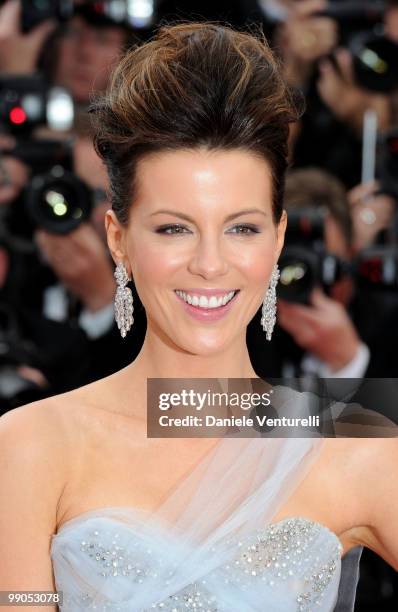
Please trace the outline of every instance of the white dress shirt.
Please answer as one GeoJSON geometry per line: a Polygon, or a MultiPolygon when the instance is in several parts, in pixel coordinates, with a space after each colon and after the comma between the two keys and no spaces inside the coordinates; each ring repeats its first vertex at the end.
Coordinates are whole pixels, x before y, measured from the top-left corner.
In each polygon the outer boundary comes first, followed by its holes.
{"type": "MultiPolygon", "coordinates": [[[[114,320],[114,311],[113,302],[94,312],[89,311],[83,308],[79,315],[78,320],[79,325],[85,332],[90,339],[97,339],[109,331],[112,327],[114,320]]],[[[67,320],[68,312],[68,303],[67,294],[64,286],[60,284],[56,284],[45,289],[43,301],[43,314],[48,319],[61,322],[67,320]]]]}

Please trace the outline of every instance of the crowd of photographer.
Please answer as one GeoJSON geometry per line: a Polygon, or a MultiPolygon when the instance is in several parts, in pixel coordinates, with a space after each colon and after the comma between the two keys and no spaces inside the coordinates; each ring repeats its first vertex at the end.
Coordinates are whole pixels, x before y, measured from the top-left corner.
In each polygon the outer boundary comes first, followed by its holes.
{"type": "MultiPolygon", "coordinates": [[[[292,167],[287,179],[285,206],[290,215],[284,250],[280,259],[282,269],[278,305],[278,326],[271,346],[261,351],[261,340],[255,332],[258,321],[254,320],[248,331],[256,368],[263,376],[371,378],[396,377],[398,372],[396,353],[398,342],[397,242],[398,152],[398,2],[379,3],[303,0],[299,2],[262,2],[265,12],[273,22],[270,37],[283,62],[286,78],[292,86],[305,93],[306,111],[300,123],[295,125],[291,135],[292,167]]],[[[387,403],[382,408],[391,418],[396,419],[394,406],[387,403]]]]}
{"type": "Polygon", "coordinates": [[[126,2],[119,0],[68,2],[30,2],[7,0],[0,5],[0,395],[2,411],[40,397],[65,391],[104,376],[130,362],[140,349],[145,332],[145,315],[135,294],[135,332],[129,343],[123,342],[113,321],[114,269],[105,243],[104,212],[109,206],[106,174],[92,146],[89,107],[92,95],[105,89],[113,65],[125,48],[148,38],[161,19],[200,17],[225,20],[237,26],[261,22],[272,47],[282,60],[287,81],[306,97],[306,112],[291,132],[291,169],[287,180],[285,206],[289,213],[289,226],[280,263],[281,277],[278,289],[278,321],[272,343],[265,343],[256,317],[248,329],[248,341],[254,365],[260,376],[397,377],[398,303],[397,199],[398,195],[398,2],[371,2],[311,0],[246,0],[206,4],[202,2],[126,2]]]}
{"type": "Polygon", "coordinates": [[[0,302],[1,307],[0,392],[2,411],[34,399],[73,388],[107,374],[128,362],[135,352],[120,344],[113,320],[114,277],[112,264],[105,241],[104,212],[108,207],[106,174],[93,148],[87,110],[93,90],[101,91],[106,87],[112,66],[126,46],[139,42],[144,35],[138,27],[123,18],[119,20],[88,4],[71,4],[66,15],[66,3],[37,3],[9,0],[0,8],[0,97],[1,147],[0,168],[1,257],[0,302]]]}
{"type": "MultiPolygon", "coordinates": [[[[30,401],[72,389],[112,373],[132,361],[141,348],[145,332],[145,314],[134,288],[134,333],[124,342],[114,322],[113,302],[115,290],[114,267],[105,241],[104,214],[109,207],[107,175],[93,148],[89,108],[93,95],[106,87],[113,66],[125,48],[149,38],[161,19],[198,18],[226,21],[239,27],[259,22],[282,63],[286,79],[307,101],[303,118],[291,128],[291,167],[286,182],[285,207],[290,215],[285,244],[279,263],[278,317],[271,344],[264,341],[259,312],[248,328],[248,345],[257,374],[268,379],[285,377],[320,378],[398,378],[398,210],[398,0],[377,1],[345,0],[216,0],[210,5],[200,0],[158,0],[49,1],[0,0],[0,414],[30,401]]],[[[380,584],[392,594],[393,580],[384,565],[378,564],[377,589],[368,592],[360,610],[374,610],[380,599],[380,584]]],[[[383,610],[395,609],[392,597],[385,593],[383,610]]],[[[389,417],[397,420],[393,405],[389,417]]]]}

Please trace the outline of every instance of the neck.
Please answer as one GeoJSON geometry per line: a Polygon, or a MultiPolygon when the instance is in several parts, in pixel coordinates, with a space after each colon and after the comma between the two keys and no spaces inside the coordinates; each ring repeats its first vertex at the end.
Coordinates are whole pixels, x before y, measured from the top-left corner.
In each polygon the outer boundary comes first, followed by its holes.
{"type": "Polygon", "coordinates": [[[259,378],[252,366],[249,355],[244,334],[227,347],[216,353],[209,355],[195,355],[165,342],[160,337],[148,329],[143,346],[137,358],[129,367],[134,372],[134,376],[142,380],[149,378],[259,378]]]}

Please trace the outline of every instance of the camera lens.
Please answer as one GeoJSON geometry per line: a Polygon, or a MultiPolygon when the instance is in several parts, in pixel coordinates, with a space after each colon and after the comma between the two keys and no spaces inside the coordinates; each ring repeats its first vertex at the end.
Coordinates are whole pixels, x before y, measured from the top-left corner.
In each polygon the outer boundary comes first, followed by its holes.
{"type": "Polygon", "coordinates": [[[91,216],[92,205],[92,195],[87,185],[72,173],[58,167],[54,167],[49,174],[34,176],[26,200],[28,212],[34,223],[52,233],[61,234],[66,234],[72,231],[91,216]]]}
{"type": "Polygon", "coordinates": [[[366,33],[355,37],[350,45],[353,56],[353,65],[356,77],[360,85],[370,90],[383,93],[389,93],[398,86],[398,45],[390,39],[380,35],[366,33]]]}
{"type": "Polygon", "coordinates": [[[317,262],[313,260],[312,254],[300,247],[288,246],[283,251],[278,262],[280,269],[280,278],[278,288],[278,293],[279,297],[287,301],[307,303],[312,289],[316,282],[317,278],[316,270],[317,262]]]}

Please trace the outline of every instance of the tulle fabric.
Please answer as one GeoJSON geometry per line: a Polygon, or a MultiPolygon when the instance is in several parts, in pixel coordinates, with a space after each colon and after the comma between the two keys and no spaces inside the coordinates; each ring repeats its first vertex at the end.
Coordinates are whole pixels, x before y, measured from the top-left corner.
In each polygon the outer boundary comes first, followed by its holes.
{"type": "MultiPolygon", "coordinates": [[[[52,539],[51,553],[57,590],[62,590],[74,604],[61,609],[77,611],[79,598],[83,592],[96,602],[97,609],[122,610],[141,612],[190,585],[207,577],[219,603],[217,609],[231,612],[280,611],[297,611],[296,593],[286,585],[278,589],[259,583],[247,591],[241,591],[238,584],[221,582],[216,571],[235,556],[239,540],[248,538],[271,523],[279,510],[301,482],[320,453],[323,442],[321,438],[241,438],[238,431],[234,437],[220,439],[201,461],[169,494],[155,511],[151,512],[132,507],[105,507],[82,513],[64,523],[52,539]],[[98,571],[98,562],[82,553],[80,547],[95,529],[99,532],[105,545],[110,547],[116,533],[120,544],[153,570],[143,583],[137,583],[121,575],[102,577],[98,571]],[[111,602],[110,607],[99,608],[103,601],[111,602]]],[[[312,544],[309,562],[316,556],[327,561],[336,537],[324,527],[312,544]]],[[[340,569],[339,565],[333,580],[324,594],[320,610],[331,611],[336,601],[340,569]]],[[[279,396],[286,401],[286,393],[279,396]]]]}

